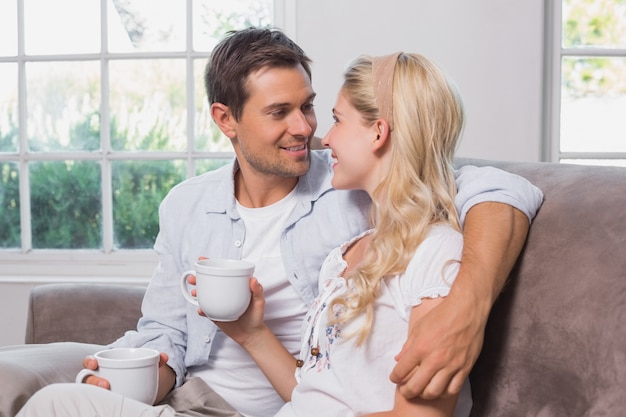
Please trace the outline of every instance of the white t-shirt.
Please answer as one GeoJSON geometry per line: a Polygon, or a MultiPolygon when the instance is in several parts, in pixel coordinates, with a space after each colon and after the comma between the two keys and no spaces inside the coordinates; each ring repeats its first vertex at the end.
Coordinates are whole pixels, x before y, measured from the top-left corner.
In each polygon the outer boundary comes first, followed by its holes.
{"type": "MultiPolygon", "coordinates": [[[[298,416],[350,417],[373,412],[393,409],[395,386],[388,378],[395,364],[394,356],[400,351],[408,333],[408,322],[412,307],[421,304],[421,299],[447,295],[458,271],[459,263],[449,261],[460,260],[463,246],[462,235],[448,226],[435,226],[417,250],[404,274],[386,280],[382,283],[380,296],[376,299],[375,318],[372,330],[364,344],[357,348],[355,338],[344,337],[360,327],[363,317],[358,318],[347,324],[337,325],[328,325],[328,306],[331,300],[345,293],[347,289],[346,280],[340,276],[346,267],[342,254],[356,238],[331,252],[322,267],[320,278],[320,292],[303,324],[301,358],[305,364],[295,372],[299,382],[292,394],[292,401],[284,406],[277,415],[281,417],[298,416]],[[315,357],[311,352],[311,347],[317,347],[319,353],[315,357]]],[[[458,402],[455,417],[468,416],[471,408],[471,395],[467,381],[458,402]]]]}
{"type": "MultiPolygon", "coordinates": [[[[255,263],[254,275],[263,286],[266,300],[265,309],[265,321],[285,346],[295,357],[299,352],[301,323],[307,311],[307,307],[288,281],[279,245],[281,233],[289,216],[297,202],[293,192],[282,200],[270,206],[259,208],[246,208],[238,204],[237,208],[244,222],[246,229],[242,259],[255,263]]],[[[225,398],[237,398],[237,403],[232,405],[247,417],[267,417],[275,414],[284,402],[268,383],[263,390],[258,382],[266,378],[257,365],[243,348],[219,330],[216,335],[207,366],[191,368],[191,374],[202,378],[220,395],[225,398]]]]}

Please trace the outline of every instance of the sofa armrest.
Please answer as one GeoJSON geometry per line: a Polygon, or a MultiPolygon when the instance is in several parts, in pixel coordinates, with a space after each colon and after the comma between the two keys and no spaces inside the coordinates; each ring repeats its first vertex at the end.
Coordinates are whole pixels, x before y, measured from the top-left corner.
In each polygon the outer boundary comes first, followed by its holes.
{"type": "Polygon", "coordinates": [[[123,335],[125,331],[136,328],[137,322],[141,315],[141,304],[146,287],[126,285],[61,283],[41,285],[33,288],[30,294],[25,343],[30,344],[39,344],[57,342],[77,342],[103,345],[111,343],[123,335]]]}
{"type": "Polygon", "coordinates": [[[84,357],[104,348],[105,346],[67,342],[36,345],[21,345],[4,347],[0,348],[0,417],[13,417],[30,397],[39,389],[49,384],[60,382],[73,382],[76,375],[82,367],[82,362],[84,357]]]}
{"type": "Polygon", "coordinates": [[[124,334],[127,330],[136,328],[137,322],[141,315],[141,303],[146,288],[140,286],[97,284],[81,284],[65,283],[41,285],[32,289],[30,294],[25,344],[0,348],[0,417],[13,417],[23,405],[37,390],[51,383],[66,382],[73,382],[76,375],[82,367],[83,358],[100,350],[124,334]]]}

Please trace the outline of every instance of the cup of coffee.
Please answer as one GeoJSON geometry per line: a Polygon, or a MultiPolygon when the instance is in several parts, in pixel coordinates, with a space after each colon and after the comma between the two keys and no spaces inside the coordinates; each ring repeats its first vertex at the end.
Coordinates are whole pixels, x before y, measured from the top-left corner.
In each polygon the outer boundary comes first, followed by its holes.
{"type": "Polygon", "coordinates": [[[235,321],[245,312],[250,302],[251,294],[249,283],[255,268],[253,263],[241,260],[227,259],[213,259],[198,260],[194,265],[194,270],[185,271],[181,277],[181,291],[187,301],[200,308],[208,318],[218,321],[235,321]],[[188,280],[191,275],[196,276],[196,297],[192,296],[188,284],[188,280]]]}
{"type": "Polygon", "coordinates": [[[95,354],[98,364],[98,370],[82,369],[76,376],[76,383],[82,383],[87,376],[94,375],[104,378],[109,381],[111,391],[144,403],[152,405],[156,399],[158,388],[158,378],[159,352],[153,349],[145,348],[115,348],[100,351],[95,354]]]}

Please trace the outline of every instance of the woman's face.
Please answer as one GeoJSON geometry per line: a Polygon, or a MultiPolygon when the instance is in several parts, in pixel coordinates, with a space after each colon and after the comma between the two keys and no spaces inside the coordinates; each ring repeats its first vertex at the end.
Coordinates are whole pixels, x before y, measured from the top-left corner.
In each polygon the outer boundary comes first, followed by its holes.
{"type": "Polygon", "coordinates": [[[350,103],[341,89],[338,95],[333,112],[334,123],[322,141],[323,146],[330,148],[335,162],[333,166],[334,175],[332,181],[333,187],[337,189],[357,189],[369,191],[372,173],[372,165],[375,161],[372,149],[372,141],[376,139],[376,132],[375,127],[366,124],[361,115],[350,103]]]}

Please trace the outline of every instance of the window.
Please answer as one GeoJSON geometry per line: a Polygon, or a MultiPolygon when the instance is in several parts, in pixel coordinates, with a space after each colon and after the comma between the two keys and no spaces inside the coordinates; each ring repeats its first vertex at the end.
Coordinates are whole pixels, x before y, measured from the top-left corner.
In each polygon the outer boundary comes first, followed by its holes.
{"type": "Polygon", "coordinates": [[[601,165],[626,165],[626,0],[560,0],[547,2],[553,24],[553,38],[548,52],[553,58],[551,70],[552,89],[551,94],[552,125],[547,135],[553,140],[547,159],[564,162],[601,165]]]}
{"type": "Polygon", "coordinates": [[[203,69],[211,49],[226,31],[251,25],[266,26],[273,24],[273,0],[13,0],[0,3],[0,181],[0,261],[3,275],[62,274],[72,275],[143,276],[155,266],[151,248],[158,231],[158,204],[171,187],[186,178],[222,165],[232,158],[230,143],[212,123],[202,81],[203,69]],[[132,269],[138,264],[148,264],[150,269],[132,269]]]}

